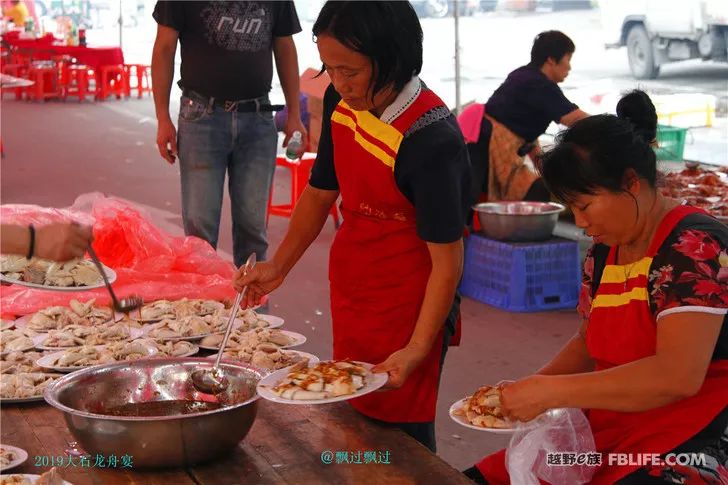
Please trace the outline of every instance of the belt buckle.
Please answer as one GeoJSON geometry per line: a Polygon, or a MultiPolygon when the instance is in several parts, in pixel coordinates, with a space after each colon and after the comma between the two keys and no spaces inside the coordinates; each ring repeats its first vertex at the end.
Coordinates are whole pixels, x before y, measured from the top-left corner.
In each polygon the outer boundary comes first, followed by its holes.
{"type": "Polygon", "coordinates": [[[225,101],[224,104],[224,110],[228,112],[234,111],[237,107],[238,102],[236,101],[225,101]]]}

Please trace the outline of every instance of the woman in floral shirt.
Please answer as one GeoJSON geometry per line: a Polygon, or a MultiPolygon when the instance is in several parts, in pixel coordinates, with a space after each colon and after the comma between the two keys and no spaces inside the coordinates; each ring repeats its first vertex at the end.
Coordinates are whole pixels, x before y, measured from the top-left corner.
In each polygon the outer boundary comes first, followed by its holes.
{"type": "MultiPolygon", "coordinates": [[[[728,483],[728,435],[728,317],[728,228],[704,212],[664,197],[656,189],[657,170],[654,152],[627,121],[611,115],[598,115],[579,121],[561,137],[557,146],[543,158],[542,175],[551,192],[572,207],[576,224],[595,240],[586,260],[579,309],[585,320],[579,331],[554,358],[536,374],[506,386],[502,393],[502,408],[509,418],[527,422],[550,408],[585,408],[598,450],[604,458],[591,483],[609,484],[728,483]],[[636,463],[645,454],[664,456],[671,453],[703,453],[703,467],[636,463]],[[609,452],[631,454],[632,463],[620,466],[607,460],[609,452]]],[[[476,468],[489,484],[509,483],[502,453],[488,456],[476,468]]]]}

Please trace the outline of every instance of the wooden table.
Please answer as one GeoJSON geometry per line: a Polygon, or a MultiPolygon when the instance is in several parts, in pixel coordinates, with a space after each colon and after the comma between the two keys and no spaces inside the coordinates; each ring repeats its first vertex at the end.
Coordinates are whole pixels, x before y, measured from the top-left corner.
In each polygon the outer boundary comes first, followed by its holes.
{"type": "MultiPolygon", "coordinates": [[[[452,484],[473,485],[470,480],[403,432],[372,423],[344,403],[316,406],[279,405],[260,399],[256,420],[250,432],[231,454],[209,464],[188,468],[148,471],[122,467],[121,462],[114,468],[62,466],[59,470],[63,477],[75,485],[92,484],[134,484],[215,485],[288,483],[293,484],[452,484]],[[361,464],[336,462],[337,450],[355,458],[361,451],[361,464]],[[389,454],[388,463],[363,463],[366,451],[375,452],[380,459],[389,454]],[[322,462],[323,452],[330,452],[333,463],[327,465],[322,462]]],[[[73,439],[67,428],[61,412],[43,403],[3,406],[0,414],[3,444],[17,446],[26,450],[29,455],[28,462],[6,473],[24,473],[39,474],[51,467],[35,466],[36,458],[66,455],[64,451],[73,439]]]]}

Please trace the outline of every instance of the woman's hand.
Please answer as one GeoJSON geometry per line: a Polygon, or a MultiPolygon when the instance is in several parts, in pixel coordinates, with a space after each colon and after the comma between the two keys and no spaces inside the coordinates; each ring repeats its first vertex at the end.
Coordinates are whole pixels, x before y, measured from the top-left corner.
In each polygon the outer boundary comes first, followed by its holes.
{"type": "Polygon", "coordinates": [[[373,367],[372,372],[388,372],[389,378],[383,389],[396,389],[402,387],[409,376],[419,365],[427,355],[429,350],[409,345],[393,353],[383,362],[373,367]]]}
{"type": "Polygon", "coordinates": [[[244,271],[244,265],[239,268],[233,277],[232,284],[238,292],[242,291],[243,287],[247,285],[248,289],[245,299],[241,303],[242,308],[247,308],[261,304],[261,299],[281,285],[285,277],[277,266],[273,262],[265,261],[257,264],[245,274],[244,271]]]}
{"type": "Polygon", "coordinates": [[[549,382],[549,376],[533,375],[515,382],[504,384],[501,393],[501,408],[504,415],[510,420],[526,422],[531,420],[554,406],[551,405],[551,391],[553,387],[549,382]]]}

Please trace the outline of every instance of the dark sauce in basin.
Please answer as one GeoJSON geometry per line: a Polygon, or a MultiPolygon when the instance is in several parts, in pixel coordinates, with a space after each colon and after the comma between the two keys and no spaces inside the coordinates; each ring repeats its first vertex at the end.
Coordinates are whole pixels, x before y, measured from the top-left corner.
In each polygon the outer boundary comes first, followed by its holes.
{"type": "Polygon", "coordinates": [[[216,402],[199,401],[187,400],[168,400],[166,401],[156,401],[136,403],[129,403],[119,406],[110,407],[102,410],[100,414],[115,416],[134,417],[151,417],[168,416],[189,414],[219,409],[223,407],[222,403],[216,402]]]}

